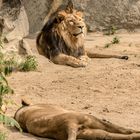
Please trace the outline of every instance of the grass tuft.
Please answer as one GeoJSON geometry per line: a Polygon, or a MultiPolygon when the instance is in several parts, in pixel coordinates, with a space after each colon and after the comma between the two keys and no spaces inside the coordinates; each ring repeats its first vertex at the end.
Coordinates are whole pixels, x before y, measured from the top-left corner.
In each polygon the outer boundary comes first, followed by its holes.
{"type": "Polygon", "coordinates": [[[6,134],[1,132],[0,133],[0,140],[6,140],[6,134]]]}
{"type": "Polygon", "coordinates": [[[23,62],[19,65],[19,70],[22,71],[26,71],[24,72],[31,71],[35,71],[36,70],[38,65],[36,60],[35,56],[27,56],[23,62]]]}
{"type": "Polygon", "coordinates": [[[111,43],[114,44],[119,44],[120,42],[119,38],[117,36],[115,37],[114,37],[111,43]]]}
{"type": "Polygon", "coordinates": [[[117,37],[114,37],[112,41],[109,43],[105,44],[104,48],[108,48],[112,46],[114,44],[119,44],[120,43],[120,39],[116,36],[117,37]]]}
{"type": "Polygon", "coordinates": [[[117,29],[116,27],[112,25],[113,26],[109,26],[106,30],[104,34],[105,35],[114,35],[116,33],[117,29]]]}

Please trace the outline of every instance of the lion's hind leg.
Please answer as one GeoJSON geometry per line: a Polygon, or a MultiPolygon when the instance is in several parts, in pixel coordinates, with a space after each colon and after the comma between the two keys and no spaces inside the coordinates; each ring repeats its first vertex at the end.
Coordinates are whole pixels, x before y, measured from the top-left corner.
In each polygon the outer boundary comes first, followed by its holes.
{"type": "Polygon", "coordinates": [[[84,67],[88,64],[87,63],[83,61],[72,56],[67,55],[63,54],[60,54],[50,59],[54,62],[54,63],[62,65],[68,65],[74,67],[84,67]]]}
{"type": "Polygon", "coordinates": [[[140,131],[138,131],[130,129],[125,128],[112,123],[106,120],[99,120],[100,124],[101,122],[104,127],[103,131],[104,130],[105,130],[109,132],[114,133],[126,134],[139,133],[140,133],[140,131]]]}
{"type": "Polygon", "coordinates": [[[140,140],[140,133],[138,134],[139,133],[135,134],[127,134],[111,133],[103,130],[97,129],[86,129],[82,131],[78,136],[78,138],[88,140],[140,140]]]}

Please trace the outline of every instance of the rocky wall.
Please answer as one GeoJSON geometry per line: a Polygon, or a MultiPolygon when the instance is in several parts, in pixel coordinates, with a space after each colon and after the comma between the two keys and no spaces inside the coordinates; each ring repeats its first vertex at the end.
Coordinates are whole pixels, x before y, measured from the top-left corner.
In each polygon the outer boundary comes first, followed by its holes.
{"type": "MultiPolygon", "coordinates": [[[[84,11],[85,15],[85,20],[89,30],[92,31],[100,30],[100,31],[108,28],[112,26],[113,26],[118,29],[122,29],[135,30],[140,28],[140,0],[73,0],[74,4],[76,8],[84,11]]],[[[28,17],[29,27],[29,31],[30,33],[34,33],[40,30],[43,25],[44,20],[47,14],[48,15],[50,11],[50,10],[54,9],[54,10],[58,8],[60,5],[64,5],[66,4],[68,0],[18,0],[3,0],[5,3],[9,3],[10,6],[11,4],[11,8],[14,8],[19,6],[18,2],[21,1],[23,7],[21,11],[25,10],[27,17],[27,18],[23,18],[23,20],[27,20],[27,19],[28,17]]],[[[1,0],[0,3],[2,3],[2,0],[1,0]]],[[[24,12],[24,17],[25,17],[25,13],[24,12]]],[[[26,26],[27,26],[27,22],[26,21],[26,26]]],[[[1,4],[0,5],[1,8],[1,4]]]]}
{"type": "MultiPolygon", "coordinates": [[[[88,29],[92,31],[99,30],[103,30],[112,26],[116,27],[118,29],[122,29],[122,28],[130,30],[140,29],[140,0],[73,0],[74,2],[75,7],[84,11],[85,15],[86,23],[88,25],[88,29]]],[[[45,17],[51,8],[51,7],[53,0],[40,0],[42,1],[34,0],[31,1],[27,0],[22,0],[24,1],[24,5],[29,19],[30,27],[30,32],[34,32],[38,30],[42,25],[45,17]]],[[[53,3],[57,3],[59,5],[66,3],[67,3],[67,0],[54,0],[55,2],[53,3]]]]}

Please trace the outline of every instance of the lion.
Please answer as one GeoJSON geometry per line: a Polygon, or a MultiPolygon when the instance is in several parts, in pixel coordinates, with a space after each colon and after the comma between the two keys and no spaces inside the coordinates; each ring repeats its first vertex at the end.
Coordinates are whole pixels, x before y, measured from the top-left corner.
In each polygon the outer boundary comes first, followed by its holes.
{"type": "Polygon", "coordinates": [[[140,131],[130,130],[132,129],[126,129],[124,128],[111,123],[108,121],[99,119],[91,115],[77,112],[71,111],[66,110],[60,107],[55,105],[45,104],[39,104],[33,105],[27,104],[24,100],[22,103],[22,107],[17,110],[14,117],[15,119],[20,125],[23,130],[37,136],[41,137],[54,139],[59,140],[74,140],[78,139],[93,140],[140,140],[140,131]]]}
{"type": "Polygon", "coordinates": [[[110,55],[92,53],[92,52],[86,50],[84,45],[86,33],[86,26],[83,17],[83,13],[80,11],[78,11],[73,8],[73,4],[71,0],[69,0],[69,2],[65,10],[61,10],[51,15],[49,19],[46,23],[37,37],[36,41],[37,47],[39,54],[41,54],[45,56],[49,59],[56,64],[64,65],[68,65],[74,67],[84,67],[88,64],[89,58],[115,58],[128,60],[128,56],[110,55]]]}

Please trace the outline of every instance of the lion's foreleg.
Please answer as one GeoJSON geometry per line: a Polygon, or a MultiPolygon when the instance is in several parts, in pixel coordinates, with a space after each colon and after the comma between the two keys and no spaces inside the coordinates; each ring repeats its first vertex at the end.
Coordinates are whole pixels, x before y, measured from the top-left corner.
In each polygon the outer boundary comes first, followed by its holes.
{"type": "Polygon", "coordinates": [[[91,140],[140,140],[140,133],[138,134],[130,134],[124,135],[126,134],[113,133],[107,132],[103,130],[97,129],[87,129],[85,130],[78,135],[78,138],[82,139],[91,140]]]}
{"type": "Polygon", "coordinates": [[[88,57],[93,58],[115,58],[128,60],[128,56],[112,55],[105,54],[101,54],[95,53],[88,51],[87,52],[88,57]]]}
{"type": "Polygon", "coordinates": [[[62,65],[68,65],[74,67],[85,67],[87,64],[81,60],[76,58],[72,56],[69,56],[64,54],[60,54],[56,56],[51,59],[54,63],[62,65]]]}
{"type": "Polygon", "coordinates": [[[77,123],[71,123],[69,124],[68,125],[68,139],[66,140],[76,140],[77,137],[78,127],[76,124],[77,123]]]}

